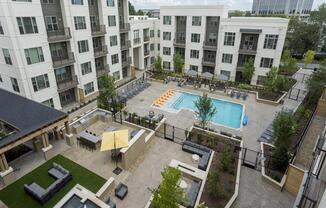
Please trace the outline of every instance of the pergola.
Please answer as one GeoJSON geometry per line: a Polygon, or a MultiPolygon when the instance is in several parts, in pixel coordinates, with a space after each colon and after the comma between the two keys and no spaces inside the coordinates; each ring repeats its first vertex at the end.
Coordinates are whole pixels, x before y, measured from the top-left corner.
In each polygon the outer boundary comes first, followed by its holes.
{"type": "Polygon", "coordinates": [[[58,129],[62,126],[65,126],[66,133],[69,134],[68,116],[67,114],[34,101],[13,93],[0,89],[0,120],[1,122],[0,129],[9,128],[11,131],[0,138],[0,176],[4,183],[6,185],[15,180],[13,168],[10,167],[6,159],[5,152],[6,152],[22,144],[31,140],[35,141],[40,140],[43,145],[42,151],[43,151],[45,159],[50,159],[53,155],[53,147],[49,142],[48,133],[53,132],[55,138],[59,139],[60,137],[58,129]]]}

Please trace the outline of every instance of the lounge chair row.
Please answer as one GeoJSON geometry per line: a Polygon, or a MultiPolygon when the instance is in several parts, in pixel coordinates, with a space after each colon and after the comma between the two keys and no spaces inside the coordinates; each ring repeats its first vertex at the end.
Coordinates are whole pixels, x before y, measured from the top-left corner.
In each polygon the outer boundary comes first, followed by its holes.
{"type": "Polygon", "coordinates": [[[274,132],[272,124],[270,124],[260,136],[258,139],[259,142],[264,142],[271,143],[273,139],[273,134],[274,132]]]}
{"type": "Polygon", "coordinates": [[[238,99],[243,98],[241,99],[246,100],[248,96],[248,93],[246,92],[239,91],[235,90],[231,90],[227,93],[231,98],[235,98],[234,97],[238,99]]]}
{"type": "Polygon", "coordinates": [[[137,81],[131,85],[133,86],[129,88],[131,88],[132,89],[128,89],[129,87],[128,88],[127,86],[127,91],[123,92],[121,97],[126,99],[130,99],[144,90],[150,86],[150,82],[149,84],[146,80],[144,81],[145,80],[141,81],[137,81]]]}

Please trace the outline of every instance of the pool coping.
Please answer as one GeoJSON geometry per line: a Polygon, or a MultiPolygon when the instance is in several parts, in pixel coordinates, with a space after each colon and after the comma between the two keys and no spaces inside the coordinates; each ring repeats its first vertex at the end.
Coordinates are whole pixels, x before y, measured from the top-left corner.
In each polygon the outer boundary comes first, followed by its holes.
{"type": "MultiPolygon", "coordinates": [[[[243,129],[243,119],[245,115],[245,105],[241,103],[238,103],[236,102],[218,98],[215,98],[211,96],[208,96],[213,99],[218,100],[235,104],[243,106],[242,107],[242,113],[240,122],[240,126],[239,128],[235,128],[228,126],[224,125],[209,121],[208,122],[214,125],[222,127],[227,128],[234,130],[242,131],[243,129]]],[[[177,114],[182,110],[185,110],[193,112],[196,120],[197,120],[197,118],[194,111],[188,108],[180,108],[179,110],[175,111],[169,110],[168,108],[164,107],[165,104],[163,106],[163,107],[158,107],[154,106],[154,102],[151,103],[150,107],[164,111],[166,111],[170,113],[177,114]]],[[[198,96],[202,96],[196,93],[175,89],[171,89],[174,91],[176,91],[182,93],[186,93],[198,96]]],[[[170,99],[169,97],[169,99],[168,102],[170,99]]],[[[162,96],[161,94],[160,96],[162,96]]]]}

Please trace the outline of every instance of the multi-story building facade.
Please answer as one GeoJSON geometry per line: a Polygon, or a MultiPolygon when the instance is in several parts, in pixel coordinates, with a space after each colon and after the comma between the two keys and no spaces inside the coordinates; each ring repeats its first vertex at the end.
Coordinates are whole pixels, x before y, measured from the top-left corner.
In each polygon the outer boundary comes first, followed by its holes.
{"type": "Polygon", "coordinates": [[[163,6],[161,9],[160,29],[161,33],[160,42],[161,48],[160,55],[162,56],[163,68],[167,70],[173,70],[173,60],[174,54],[179,53],[185,59],[185,70],[194,70],[200,73],[209,72],[216,75],[223,75],[230,80],[239,81],[243,79],[242,73],[244,64],[251,59],[254,63],[255,71],[251,84],[261,84],[266,74],[272,66],[278,67],[280,62],[288,24],[288,20],[281,18],[235,17],[237,18],[227,18],[227,12],[223,6],[163,6]]]}
{"type": "Polygon", "coordinates": [[[104,74],[110,74],[118,80],[130,74],[130,62],[126,61],[130,55],[129,48],[122,47],[125,40],[129,40],[128,7],[127,0],[109,0],[105,1],[95,0],[43,0],[39,1],[25,0],[17,0],[13,1],[0,1],[0,46],[2,54],[0,61],[0,87],[59,109],[66,107],[76,102],[83,102],[98,96],[98,77],[104,74]]]}
{"type": "Polygon", "coordinates": [[[314,0],[253,0],[252,13],[255,14],[281,14],[293,16],[295,15],[302,16],[309,16],[313,3],[314,0]]]}

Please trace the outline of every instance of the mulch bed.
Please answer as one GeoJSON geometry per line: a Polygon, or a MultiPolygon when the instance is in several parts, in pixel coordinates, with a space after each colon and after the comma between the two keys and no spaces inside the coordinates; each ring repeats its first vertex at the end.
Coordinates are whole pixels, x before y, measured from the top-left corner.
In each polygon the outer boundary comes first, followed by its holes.
{"type": "Polygon", "coordinates": [[[258,92],[258,96],[261,100],[262,99],[273,101],[277,101],[283,94],[282,92],[275,92],[263,90],[259,90],[258,92]]]}

